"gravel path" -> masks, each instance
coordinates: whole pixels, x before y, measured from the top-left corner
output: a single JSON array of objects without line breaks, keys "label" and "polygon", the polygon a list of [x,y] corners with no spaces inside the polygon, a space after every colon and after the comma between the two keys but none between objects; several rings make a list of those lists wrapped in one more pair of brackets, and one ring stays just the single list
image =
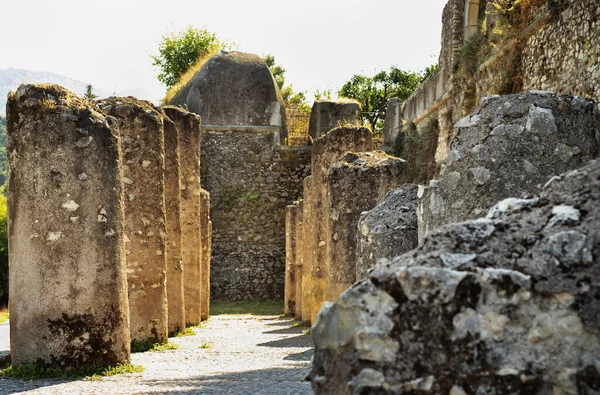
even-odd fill
[{"label": "gravel path", "polygon": [[[230,315],[211,317],[203,327],[195,329],[196,335],[169,339],[181,346],[180,349],[161,352],[149,352],[132,354],[132,363],[144,365],[145,372],[104,378],[98,381],[71,381],[47,380],[25,381],[0,378],[0,394],[197,394],[271,394],[275,395],[312,393],[309,382],[302,381],[308,372],[313,349],[309,336],[302,334],[302,328],[292,328],[294,321],[273,316]],[[208,344],[210,348],[202,348],[202,344]]]}]

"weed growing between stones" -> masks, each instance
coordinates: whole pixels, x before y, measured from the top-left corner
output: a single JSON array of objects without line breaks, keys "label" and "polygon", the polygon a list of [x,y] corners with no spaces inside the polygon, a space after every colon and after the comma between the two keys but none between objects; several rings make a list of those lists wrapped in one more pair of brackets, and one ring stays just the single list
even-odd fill
[{"label": "weed growing between stones", "polygon": [[197,347],[203,349],[207,349],[212,348],[212,343],[205,340],[202,340],[199,346]]},{"label": "weed growing between stones", "polygon": [[168,342],[162,343],[153,343],[150,341],[143,341],[139,342],[134,340],[131,344],[131,353],[148,352],[158,352],[162,351],[178,349],[179,345],[172,343]]},{"label": "weed growing between stones", "polygon": [[305,320],[307,321],[299,321],[295,323],[294,323],[292,327],[301,327],[310,328],[311,326],[311,324],[310,320]]},{"label": "weed growing between stones", "polygon": [[169,337],[176,337],[193,336],[196,334],[192,328],[194,328],[191,326],[189,326],[184,329],[180,331],[170,334]]},{"label": "weed growing between stones", "polygon": [[87,367],[71,369],[67,369],[58,367],[45,366],[41,366],[34,364],[28,364],[20,366],[9,366],[8,368],[0,370],[0,377],[6,377],[17,378],[23,380],[33,380],[50,378],[68,380],[72,380],[84,378],[88,380],[96,380],[102,377],[114,376],[118,374],[137,373],[143,372],[144,368],[140,365],[124,364],[118,364],[114,366],[102,367],[98,366],[94,367]]},{"label": "weed growing between stones", "polygon": [[306,329],[302,331],[303,335],[310,335],[311,333],[311,328],[307,328],[309,329]]}]

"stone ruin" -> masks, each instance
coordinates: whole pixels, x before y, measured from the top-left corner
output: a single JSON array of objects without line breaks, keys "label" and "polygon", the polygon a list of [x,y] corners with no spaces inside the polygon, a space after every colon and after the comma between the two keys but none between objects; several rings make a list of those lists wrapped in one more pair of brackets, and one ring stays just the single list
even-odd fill
[{"label": "stone ruin", "polygon": [[311,109],[308,134],[314,140],[324,135],[333,129],[339,126],[343,126],[354,125],[362,121],[362,111],[360,103],[349,99],[339,100],[315,100]]},{"label": "stone ruin", "polygon": [[[200,191],[200,117],[178,109],[160,109],[134,98],[113,98],[91,103],[56,85],[23,85],[8,97],[9,192],[8,196],[10,253],[11,359],[15,366],[32,363],[69,368],[127,363],[130,359],[130,341],[159,343],[166,341],[168,333],[182,330],[190,319],[199,322],[208,316],[208,281],[209,271],[210,250],[202,250],[201,242],[209,236],[208,194]],[[188,267],[194,267],[195,294],[187,298]],[[197,312],[197,317],[186,318],[187,311]]]},{"label": "stone ruin", "polygon": [[[279,89],[266,65],[258,56],[239,52],[223,52],[210,59],[189,83],[176,94],[170,104],[187,106],[189,110],[200,115],[202,120],[201,149],[201,176],[203,188],[210,193],[210,219],[212,223],[212,250],[210,284],[211,297],[215,299],[282,299],[284,294],[285,260],[285,207],[300,196],[303,180],[310,172],[311,147],[302,146],[294,147],[282,145],[287,137],[285,108]],[[203,315],[207,314],[206,306]]]},{"label": "stone ruin", "polygon": [[600,154],[600,112],[595,102],[568,95],[557,96],[550,92],[535,92],[489,98],[472,114],[457,122],[454,140],[442,166],[441,177],[419,191],[419,238],[423,241],[425,234],[442,225],[480,217],[496,202],[505,198],[535,193],[539,184],[543,184],[552,176],[581,166]]},{"label": "stone ruin", "polygon": [[454,394],[480,393],[490,394],[529,393],[596,394],[600,389],[600,310],[598,300],[600,289],[600,161],[596,160],[577,170],[562,174],[546,186],[540,195],[524,199],[513,198],[502,201],[492,208],[486,217],[442,227],[427,236],[422,247],[378,266],[368,274],[368,278],[355,284],[334,303],[326,303],[311,334],[317,348],[311,373],[314,393],[347,394],[449,393]]}]

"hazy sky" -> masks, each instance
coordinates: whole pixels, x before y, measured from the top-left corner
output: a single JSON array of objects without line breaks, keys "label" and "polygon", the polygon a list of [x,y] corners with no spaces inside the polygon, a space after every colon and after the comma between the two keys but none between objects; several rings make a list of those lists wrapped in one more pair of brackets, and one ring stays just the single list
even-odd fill
[{"label": "hazy sky", "polygon": [[317,89],[338,88],[354,74],[362,72],[369,74],[394,65],[407,70],[420,70],[437,61],[440,44],[442,9],[447,0],[307,0],[292,2],[281,0],[221,0],[201,1],[168,0],[0,0],[0,69],[10,67],[53,72],[92,84],[96,87],[112,92],[143,88],[148,96],[142,98],[156,101],[164,95],[164,89],[155,78],[156,71],[151,64],[150,54],[156,53],[161,36],[167,32],[183,30],[189,25],[200,27],[205,26],[222,38],[236,42],[240,51],[262,54],[271,53],[286,70],[286,79],[297,90],[306,91],[310,95]]}]

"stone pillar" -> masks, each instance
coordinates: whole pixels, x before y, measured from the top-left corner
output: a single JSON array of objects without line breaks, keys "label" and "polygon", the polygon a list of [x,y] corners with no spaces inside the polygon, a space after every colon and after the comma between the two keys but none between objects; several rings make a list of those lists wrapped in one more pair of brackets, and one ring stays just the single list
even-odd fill
[{"label": "stone pillar", "polygon": [[294,314],[296,310],[296,283],[298,280],[296,270],[296,225],[298,208],[297,204],[293,205],[288,205],[286,208],[286,218],[285,222],[286,230],[286,255],[285,278],[284,309],[284,314]]},{"label": "stone pillar", "polygon": [[165,197],[167,240],[167,288],[168,310],[168,333],[175,333],[183,330],[186,326],[184,290],[184,276],[181,252],[181,228],[180,207],[181,193],[180,170],[179,132],[175,124],[170,119],[165,119],[165,169]]},{"label": "stone pillar", "polygon": [[330,167],[327,180],[329,213],[329,223],[327,239],[328,245],[326,295],[326,300],[335,301],[343,291],[352,285],[356,280],[356,268],[357,226],[361,213],[372,209],[385,198],[387,192],[402,184],[405,166],[403,160],[388,155],[381,151],[361,153],[349,153]]},{"label": "stone pillar", "polygon": [[396,145],[396,141],[401,131],[402,125],[402,109],[403,101],[397,98],[390,98],[388,102],[383,128],[383,145],[386,149],[387,152],[394,152]]},{"label": "stone pillar", "polygon": [[119,124],[123,162],[123,177],[125,201],[125,221],[124,225],[131,332],[132,341],[160,343],[168,341],[168,323],[166,277],[166,225],[164,194],[164,171],[165,167],[164,148],[164,117],[151,103],[131,98],[110,98],[99,102],[98,107],[106,114],[116,118]]},{"label": "stone pillar", "polygon": [[358,102],[351,100],[342,101],[320,100],[316,100],[313,104],[311,111],[309,126],[309,136],[315,139],[323,136],[331,130],[339,126],[347,124],[355,124],[361,120],[361,107]]},{"label": "stone pillar", "polygon": [[210,195],[207,190],[201,189],[200,192],[200,224],[201,246],[200,272],[201,276],[201,320],[204,321],[208,319],[210,307],[210,273],[211,251],[211,233],[209,224],[210,222]]},{"label": "stone pillar", "polygon": [[200,117],[176,107],[164,107],[163,109],[167,115],[177,126],[180,134],[181,204],[182,240],[182,254],[184,270],[184,294],[186,313],[186,320],[188,324],[197,325],[201,323],[200,255],[201,257],[200,220],[200,139],[201,128]]},{"label": "stone pillar", "polygon": [[316,250],[315,237],[313,237],[314,231],[314,220],[312,216],[312,208],[314,204],[312,184],[313,176],[308,176],[304,178],[303,206],[303,225],[302,246],[300,252],[302,255],[303,268],[302,275],[302,321],[311,320],[312,290],[312,270],[313,254]]},{"label": "stone pillar", "polygon": [[375,266],[379,261],[391,259],[418,247],[417,192],[418,186],[414,184],[406,184],[401,187],[388,193],[384,201],[371,210],[361,214],[358,224],[358,233],[356,259],[356,281],[366,278],[368,270]]},{"label": "stone pillar", "polygon": [[326,272],[327,259],[330,246],[328,245],[329,225],[329,213],[327,180],[329,167],[349,151],[359,152],[370,151],[372,147],[372,134],[367,128],[354,128],[338,127],[314,142],[311,168],[313,178],[310,185],[313,189],[311,198],[314,203],[312,217],[314,224],[314,231],[310,237],[314,238],[311,243],[316,246],[311,268],[312,274],[312,292],[311,321],[315,322],[317,313],[325,300],[327,279]]},{"label": "stone pillar", "polygon": [[8,221],[10,272],[10,332],[12,365],[16,366],[28,364],[51,365],[63,368],[110,365],[130,362],[130,344],[126,271],[123,241],[123,197],[118,130],[114,122],[88,107],[85,101],[60,86],[45,85],[21,85],[16,92],[9,95],[7,107],[8,135]]},{"label": "stone pillar", "polygon": [[295,243],[295,277],[296,281],[295,300],[296,301],[294,313],[297,319],[302,319],[302,308],[303,300],[302,302],[303,282],[303,259],[304,261],[303,252],[303,200],[300,200],[294,203],[297,204],[296,217],[296,227],[294,232],[296,236]]}]

